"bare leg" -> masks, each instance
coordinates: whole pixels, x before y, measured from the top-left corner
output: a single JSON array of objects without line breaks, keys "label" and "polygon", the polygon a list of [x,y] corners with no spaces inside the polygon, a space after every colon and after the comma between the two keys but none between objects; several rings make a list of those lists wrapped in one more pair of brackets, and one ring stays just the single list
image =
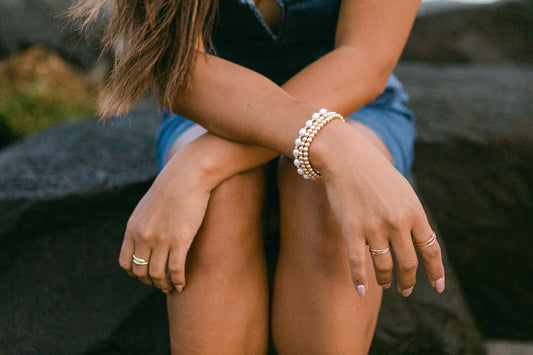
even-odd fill
[{"label": "bare leg", "polygon": [[[367,259],[368,275],[372,278],[364,299],[358,296],[352,283],[348,260],[347,248],[336,219],[330,210],[323,183],[304,181],[296,172],[289,159],[284,158],[280,163],[279,176],[279,187],[281,210],[281,243],[274,288],[272,322],[272,330],[276,347],[280,354],[362,354],[368,352],[375,327],[382,295],[381,290],[375,279],[370,252]],[[355,125],[388,156],[388,151],[376,135],[365,126]]]},{"label": "bare leg", "polygon": [[252,171],[237,175],[223,183],[213,192],[202,227],[196,237],[187,259],[187,285],[182,294],[172,293],[167,298],[172,354],[266,354],[268,334],[268,291],[265,261],[263,250],[262,206],[265,190],[264,171],[258,168]]}]

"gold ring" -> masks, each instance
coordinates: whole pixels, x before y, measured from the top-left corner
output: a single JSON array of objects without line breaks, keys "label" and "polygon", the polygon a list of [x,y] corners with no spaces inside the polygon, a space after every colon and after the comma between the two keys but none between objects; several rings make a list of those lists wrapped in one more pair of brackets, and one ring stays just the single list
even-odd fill
[{"label": "gold ring", "polygon": [[437,242],[436,235],[437,234],[433,233],[428,240],[425,241],[420,243],[413,243],[418,247],[428,247],[436,243]]},{"label": "gold ring", "polygon": [[373,249],[369,249],[369,250],[373,256],[381,255],[389,252],[390,251],[390,247],[386,247],[388,248],[375,250]]},{"label": "gold ring", "polygon": [[149,261],[145,260],[146,259],[139,258],[134,255],[133,256],[133,263],[137,265],[144,266],[149,264]]}]

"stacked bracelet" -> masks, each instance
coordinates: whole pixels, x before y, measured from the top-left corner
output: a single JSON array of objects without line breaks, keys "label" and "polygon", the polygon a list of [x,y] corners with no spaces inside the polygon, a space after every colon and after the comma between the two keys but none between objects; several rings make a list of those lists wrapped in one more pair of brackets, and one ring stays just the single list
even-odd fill
[{"label": "stacked bracelet", "polygon": [[298,138],[295,141],[295,147],[293,151],[294,158],[294,164],[297,168],[297,172],[305,179],[309,179],[313,180],[320,177],[320,172],[314,169],[310,163],[309,158],[309,151],[312,141],[323,127],[333,120],[339,119],[345,122],[345,119],[338,113],[324,109],[321,109],[312,115],[312,119],[307,121],[304,128],[300,129]]}]

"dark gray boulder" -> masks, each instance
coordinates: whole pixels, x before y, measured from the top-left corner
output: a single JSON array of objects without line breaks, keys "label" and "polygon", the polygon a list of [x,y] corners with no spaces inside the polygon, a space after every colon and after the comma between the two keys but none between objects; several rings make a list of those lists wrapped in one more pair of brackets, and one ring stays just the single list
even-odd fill
[{"label": "dark gray boulder", "polygon": [[448,248],[449,258],[457,273],[468,302],[484,335],[491,338],[530,339],[533,332],[533,321],[528,310],[533,309],[532,291],[533,253],[533,140],[533,66],[453,66],[401,65],[396,72],[411,95],[411,106],[417,111],[419,132],[414,170],[419,184],[419,189],[435,219]]},{"label": "dark gray boulder", "polygon": [[527,0],[503,0],[491,4],[479,5],[472,5],[450,1],[440,1],[427,3],[422,5],[402,57],[405,60],[439,63],[516,63],[533,63],[533,1]]},{"label": "dark gray boulder", "polygon": [[[86,37],[82,36],[69,22],[66,13],[74,1],[70,0],[1,0],[0,5],[0,60],[10,56],[33,45],[39,44],[58,53],[63,57],[89,73],[94,67],[95,61],[99,54],[98,38],[101,32],[102,23],[95,27],[94,31],[88,32]],[[104,58],[105,60],[97,62],[103,64],[110,59]],[[96,67],[95,75],[102,75],[96,72],[100,70]]]},{"label": "dark gray boulder", "polygon": [[[103,124],[96,121],[53,128],[0,151],[0,303],[0,352],[4,354],[37,353],[82,353],[107,336],[127,318],[132,310],[154,291],[150,288],[140,287],[137,281],[129,278],[118,266],[118,254],[127,218],[152,181],[156,171],[154,160],[154,138],[157,122],[157,108],[147,100],[128,118]],[[140,334],[140,340],[150,346],[147,336],[148,332]],[[163,306],[161,324],[157,329],[165,326]],[[160,332],[158,340],[163,339],[167,332]],[[162,347],[167,348],[168,340]]]}]

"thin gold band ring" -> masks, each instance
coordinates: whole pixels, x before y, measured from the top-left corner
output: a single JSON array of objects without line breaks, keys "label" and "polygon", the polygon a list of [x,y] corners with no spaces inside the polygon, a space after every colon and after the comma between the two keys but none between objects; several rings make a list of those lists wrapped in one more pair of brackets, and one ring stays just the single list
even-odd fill
[{"label": "thin gold band ring", "polygon": [[437,234],[433,233],[428,240],[425,241],[420,243],[414,243],[415,245],[416,246],[420,248],[423,247],[428,247],[436,243],[437,242],[436,235]]},{"label": "thin gold band ring", "polygon": [[370,253],[374,256],[381,255],[389,252],[390,251],[390,247],[388,247],[384,249],[379,249],[373,250],[375,249],[369,249]]}]

